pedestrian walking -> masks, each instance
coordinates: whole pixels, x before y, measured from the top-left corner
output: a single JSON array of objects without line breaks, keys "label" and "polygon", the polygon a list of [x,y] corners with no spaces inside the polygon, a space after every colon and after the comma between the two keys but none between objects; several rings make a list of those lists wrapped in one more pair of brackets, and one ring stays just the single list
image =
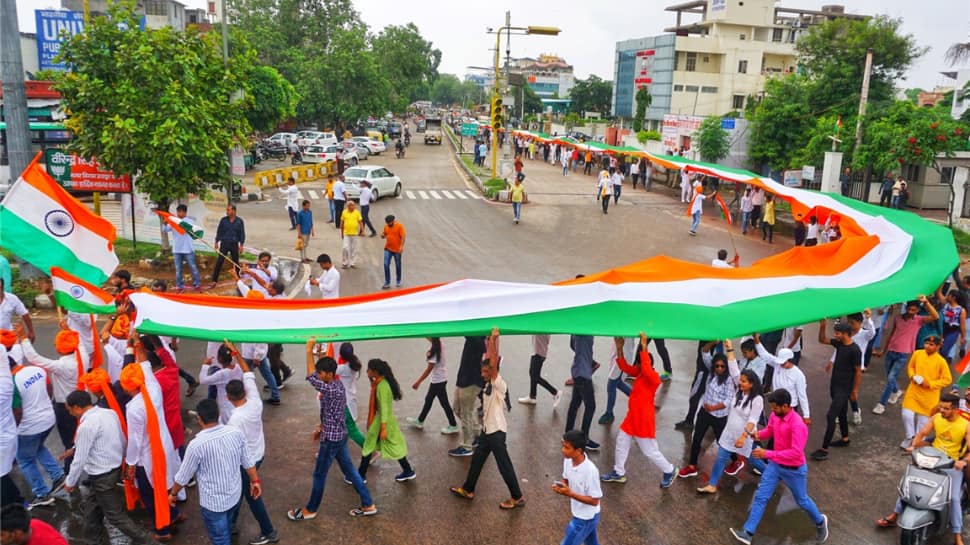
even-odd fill
[{"label": "pedestrian walking", "polygon": [[356,264],[359,245],[359,239],[363,232],[363,219],[361,213],[357,210],[354,201],[347,202],[347,209],[343,211],[340,217],[340,224],[342,244],[342,268],[354,268]]},{"label": "pedestrian walking", "polygon": [[648,192],[651,190],[653,174],[653,163],[649,161],[645,159],[641,159],[641,164],[640,168],[645,188]]},{"label": "pedestrian walking", "polygon": [[316,235],[313,224],[313,219],[310,201],[304,200],[300,211],[297,215],[297,219],[299,230],[298,246],[300,251],[301,261],[304,263],[311,263],[311,261],[307,256],[310,238]]},{"label": "pedestrian walking", "polygon": [[847,197],[850,195],[851,183],[851,168],[845,167],[843,174],[839,178],[841,195]]},{"label": "pedestrian walking", "polygon": [[612,187],[612,191],[614,199],[614,204],[617,204],[621,194],[623,180],[624,176],[622,171],[618,168],[611,168],[610,182]]},{"label": "pedestrian walking", "polygon": [[695,372],[691,382],[691,387],[689,391],[689,402],[687,414],[683,420],[675,423],[674,428],[677,430],[693,430],[697,410],[701,399],[704,395],[711,371],[713,356],[713,352],[717,341],[698,341],[698,346],[695,361]]},{"label": "pedestrian walking", "polygon": [[748,226],[751,221],[751,217],[753,212],[752,191],[751,187],[747,187],[745,190],[743,195],[740,200],[740,207],[742,218],[741,224],[742,230],[742,235],[747,234]]},{"label": "pedestrian walking", "polygon": [[402,260],[403,250],[406,238],[406,232],[403,224],[397,221],[394,215],[389,215],[385,217],[385,226],[382,231],[381,238],[385,239],[384,256],[384,275],[385,281],[381,289],[388,289],[390,286],[390,263],[393,258],[395,264],[396,282],[396,287],[401,287],[402,281]]},{"label": "pedestrian walking", "polygon": [[555,409],[561,401],[562,393],[541,376],[542,367],[547,357],[550,335],[532,335],[533,353],[530,359],[530,366],[529,370],[530,380],[529,396],[517,399],[519,403],[531,405],[536,405],[537,387],[541,386],[553,396],[553,408]]},{"label": "pedestrian walking", "polygon": [[521,210],[524,199],[525,190],[522,182],[525,177],[525,175],[520,172],[516,176],[515,180],[509,191],[510,200],[512,204],[513,212],[513,223],[518,224],[521,218]]},{"label": "pedestrian walking", "polygon": [[680,171],[681,184],[680,182],[681,192],[681,203],[691,203],[692,191],[691,177],[684,167]]},{"label": "pedestrian walking", "polygon": [[397,419],[393,411],[393,401],[402,399],[401,389],[390,366],[386,361],[379,359],[370,359],[367,366],[367,375],[371,383],[371,390],[367,422],[367,431],[362,451],[362,459],[357,471],[366,484],[366,474],[375,452],[379,452],[383,458],[398,461],[402,471],[394,477],[397,482],[405,482],[416,478],[416,474],[407,459],[407,445],[398,425]]},{"label": "pedestrian walking", "polygon": [[[906,302],[904,313],[894,317],[890,331],[882,348],[872,351],[876,357],[885,356],[884,362],[886,370],[886,385],[877,404],[871,411],[875,414],[883,414],[887,404],[895,404],[903,394],[898,387],[898,377],[904,367],[908,365],[916,346],[916,338],[920,328],[927,324],[939,322],[939,314],[934,306],[923,295],[917,300]],[[921,309],[925,309],[929,313],[924,316],[919,315]]]},{"label": "pedestrian walking", "polygon": [[880,206],[888,206],[892,203],[892,198],[894,181],[891,172],[887,172],[882,183],[881,183],[879,192],[880,194]]},{"label": "pedestrian walking", "polygon": [[301,195],[299,190],[295,184],[295,180],[292,176],[288,178],[286,185],[277,185],[278,189],[281,195],[285,200],[285,207],[288,212],[289,219],[291,223],[291,230],[296,230],[297,226],[297,217],[300,207],[300,199]]},{"label": "pedestrian walking", "polygon": [[234,269],[238,275],[239,256],[242,251],[246,239],[244,221],[237,214],[236,206],[230,203],[226,210],[226,216],[221,219],[218,225],[215,240],[215,245],[219,253],[214,267],[211,287],[216,287],[220,272],[227,256],[233,261]]},{"label": "pedestrian walking", "polygon": [[[804,374],[796,364],[794,352],[789,348],[779,348],[776,355],[771,354],[761,342],[760,334],[755,333],[753,340],[758,358],[762,359],[773,372],[769,378],[766,368],[764,385],[770,377],[771,386],[775,389],[784,389],[789,392],[790,400],[790,405],[804,420],[807,426],[811,424],[810,407],[807,392],[807,383]],[[742,350],[745,351],[745,343],[742,343]],[[758,368],[753,368],[756,373]],[[751,363],[749,359],[749,369]]]},{"label": "pedestrian walking", "polygon": [[612,191],[612,184],[609,171],[603,170],[600,173],[597,185],[597,198],[601,203],[603,214],[607,214],[608,212],[610,198]]},{"label": "pedestrian walking", "polygon": [[[580,406],[584,406],[584,410],[581,429],[588,437],[596,407],[595,396],[592,379],[593,367],[593,344],[594,338],[590,336],[570,335],[570,347],[573,351],[574,355],[570,371],[573,384],[573,391],[566,418],[566,431],[573,430]],[[588,438],[586,448],[593,451],[599,450],[600,444]]]},{"label": "pedestrian walking", "polygon": [[430,376],[430,383],[423,407],[418,417],[407,417],[407,423],[419,429],[423,429],[425,420],[435,400],[439,402],[450,425],[441,429],[442,434],[449,435],[458,433],[459,429],[447,394],[447,367],[440,338],[435,337],[428,339],[431,345],[426,355],[427,366],[412,386],[413,390],[418,390],[422,382]]},{"label": "pedestrian walking", "polygon": [[373,199],[373,193],[370,182],[365,180],[361,182],[361,186],[359,192],[359,200],[360,210],[363,220],[363,226],[367,227],[370,231],[370,237],[376,237],[376,231],[369,218],[370,204]]},{"label": "pedestrian walking", "polygon": [[689,211],[692,221],[689,233],[690,236],[696,236],[696,232],[700,224],[703,213],[703,203],[705,199],[715,194],[715,190],[706,195],[698,185],[698,187],[690,206]]},{"label": "pedestrian walking", "polygon": [[461,420],[461,436],[459,446],[448,451],[449,455],[457,457],[471,456],[473,452],[473,444],[478,441],[482,425],[480,416],[475,408],[484,384],[481,367],[486,350],[485,338],[480,336],[466,336],[461,354],[459,368],[456,381],[455,401],[452,405],[456,415]]},{"label": "pedestrian walking", "polygon": [[[28,506],[32,508],[54,503],[53,493],[57,492],[64,484],[66,475],[62,466],[58,464],[45,445],[46,439],[55,426],[56,420],[53,407],[46,387],[48,375],[42,367],[28,365],[20,368],[18,372],[13,374],[14,388],[20,397],[22,414],[19,424],[14,428],[17,434],[16,461],[34,496]],[[48,485],[41,473],[41,466],[52,484]]]},{"label": "pedestrian walking", "polygon": [[329,177],[326,186],[326,198],[328,203],[328,207],[330,218],[327,223],[334,223],[338,219],[335,213],[334,189],[335,181],[333,177]]},{"label": "pedestrian walking", "polygon": [[588,148],[584,155],[584,175],[590,175],[592,171],[594,164],[593,153]]},{"label": "pedestrian walking", "polygon": [[767,240],[769,243],[773,243],[773,232],[776,219],[775,208],[775,202],[772,194],[766,194],[764,201],[764,213],[761,221],[762,233],[762,241]]},{"label": "pedestrian walking", "polygon": [[906,437],[900,446],[905,449],[911,442],[916,432],[927,423],[933,414],[943,389],[953,381],[949,366],[939,352],[941,341],[937,335],[931,335],[924,338],[923,349],[914,351],[908,363],[907,370],[910,379],[902,404],[902,417]]},{"label": "pedestrian walking", "polygon": [[708,430],[713,430],[715,443],[720,440],[728,419],[731,401],[736,392],[736,384],[729,373],[727,357],[723,354],[715,354],[711,361],[711,372],[704,391],[693,428],[692,440],[689,453],[688,464],[679,470],[678,477],[687,478],[698,475],[697,464],[702,445]]},{"label": "pedestrian walking", "polygon": [[569,152],[563,149],[557,158],[559,160],[562,167],[562,175],[567,177],[568,173],[570,160],[570,156]]},{"label": "pedestrian walking", "polygon": [[[831,404],[826,415],[826,428],[821,448],[812,453],[811,458],[816,461],[822,461],[828,459],[828,450],[829,446],[846,447],[850,444],[848,423],[849,401],[857,398],[862,372],[862,352],[857,344],[853,342],[851,325],[841,322],[835,325],[835,337],[830,339],[826,337],[826,320],[819,321],[819,332],[818,339],[820,344],[829,344],[835,348],[834,360],[825,368],[831,372],[830,387]],[[832,438],[835,431],[836,419],[838,419],[841,433],[841,438],[833,443]]]},{"label": "pedestrian walking", "polygon": [[342,223],[342,216],[347,202],[346,195],[346,186],[344,177],[341,173],[337,178],[332,187],[334,211],[335,227],[340,230]]},{"label": "pedestrian walking", "polygon": [[[175,273],[176,292],[180,293],[184,288],[183,265],[187,264],[191,273],[193,289],[200,291],[200,277],[193,244],[193,237],[187,231],[179,232],[172,228],[167,222],[163,222],[163,228],[172,238],[172,250]],[[187,218],[187,205],[179,204],[176,208],[176,218],[194,223],[194,218]]]},{"label": "pedestrian walking", "polygon": [[636,346],[636,339],[630,339],[630,342],[624,344],[625,354],[618,354],[614,346],[610,359],[611,363],[608,374],[607,389],[607,404],[603,415],[598,419],[598,423],[602,425],[608,425],[613,423],[615,419],[613,412],[614,409],[618,391],[629,397],[631,388],[624,379],[624,374],[617,364],[619,358],[624,357],[626,361],[631,361],[636,363],[639,356]]},{"label": "pedestrian walking", "polygon": [[[16,335],[8,330],[0,330],[0,508],[10,504],[23,505],[25,502],[19,487],[11,476],[18,446],[18,423],[14,416],[13,409],[15,393],[14,380],[10,366],[14,364],[12,359],[8,355],[8,350],[16,344]],[[23,408],[21,397],[21,408]]]},{"label": "pedestrian walking", "polygon": [[[356,443],[359,447],[363,447],[365,438],[359,429],[356,422],[358,411],[357,385],[362,367],[361,361],[355,353],[353,345],[348,342],[340,343],[337,361],[337,376],[344,388],[346,400],[345,423],[349,439]],[[332,350],[328,347],[328,353]]]},{"label": "pedestrian walking", "polygon": [[813,215],[809,217],[809,221],[805,233],[804,246],[809,247],[818,246],[819,230],[818,220],[816,216]]},{"label": "pedestrian walking", "polygon": [[571,520],[567,527],[562,545],[599,545],[597,533],[600,516],[602,493],[598,470],[586,454],[586,438],[580,430],[572,430],[563,434],[561,450],[564,457],[562,480],[553,482],[552,488],[554,492],[570,498]]},{"label": "pedestrian walking", "polygon": [[486,359],[481,361],[480,372],[485,385],[481,392],[482,431],[475,449],[466,479],[462,486],[449,489],[455,495],[469,500],[474,499],[476,485],[482,469],[489,455],[493,454],[502,477],[510,493],[510,497],[499,504],[500,508],[509,510],[524,506],[525,502],[507,448],[507,424],[505,412],[509,407],[507,384],[500,375],[499,332],[497,328],[493,328],[491,335],[486,340]]}]

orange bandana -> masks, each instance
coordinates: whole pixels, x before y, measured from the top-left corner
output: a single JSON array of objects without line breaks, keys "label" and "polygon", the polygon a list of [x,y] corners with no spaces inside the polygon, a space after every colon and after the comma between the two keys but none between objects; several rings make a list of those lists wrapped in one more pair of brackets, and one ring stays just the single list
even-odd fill
[{"label": "orange bandana", "polygon": [[120,382],[125,391],[136,390],[140,391],[146,412],[147,430],[152,459],[152,483],[155,507],[155,522],[156,528],[164,528],[170,524],[170,511],[168,507],[167,476],[166,458],[162,440],[158,416],[146,385],[143,371],[139,363],[133,363],[124,367],[120,376]]},{"label": "orange bandana", "polygon": [[81,381],[81,377],[85,372],[83,360],[79,348],[79,334],[73,330],[62,330],[57,333],[54,342],[55,348],[58,353],[66,355],[73,352],[75,356],[77,368],[77,375],[78,379],[77,386],[78,390],[83,389],[83,384]]}]

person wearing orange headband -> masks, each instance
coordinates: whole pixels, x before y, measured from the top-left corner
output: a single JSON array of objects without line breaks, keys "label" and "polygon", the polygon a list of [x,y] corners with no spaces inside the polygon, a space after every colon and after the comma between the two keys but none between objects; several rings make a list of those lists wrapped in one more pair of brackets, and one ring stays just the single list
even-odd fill
[{"label": "person wearing orange headband", "polygon": [[67,395],[78,388],[79,378],[87,370],[89,357],[80,350],[80,341],[78,333],[72,330],[60,330],[55,337],[54,346],[60,358],[52,359],[39,355],[26,335],[19,323],[16,330],[26,361],[33,365],[44,368],[49,373],[53,387],[54,409],[58,434],[65,450],[69,454],[65,459],[64,468],[65,472],[69,469],[72,458],[70,452],[74,445],[74,438],[77,427],[77,420],[71,416],[65,405]]},{"label": "person wearing orange headband", "polygon": [[15,295],[9,291],[11,287],[5,285],[4,281],[0,278],[0,329],[12,329],[12,318],[19,316],[27,330],[28,339],[34,340],[35,336],[33,325],[29,312],[21,300]]},{"label": "person wearing orange headband", "polygon": [[18,444],[18,425],[13,413],[14,387],[13,379],[7,355],[7,348],[16,342],[16,336],[10,330],[0,330],[0,494],[3,504],[11,503],[24,504],[24,499],[20,490],[11,476],[13,465]]}]

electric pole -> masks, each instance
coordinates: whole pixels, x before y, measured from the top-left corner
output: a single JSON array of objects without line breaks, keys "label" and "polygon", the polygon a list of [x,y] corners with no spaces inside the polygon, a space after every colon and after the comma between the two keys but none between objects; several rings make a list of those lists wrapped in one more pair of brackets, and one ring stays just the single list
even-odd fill
[{"label": "electric pole", "polygon": [[3,96],[3,112],[6,125],[6,140],[11,182],[16,180],[29,164],[31,159],[30,136],[20,38],[16,0],[0,0],[0,59]]}]

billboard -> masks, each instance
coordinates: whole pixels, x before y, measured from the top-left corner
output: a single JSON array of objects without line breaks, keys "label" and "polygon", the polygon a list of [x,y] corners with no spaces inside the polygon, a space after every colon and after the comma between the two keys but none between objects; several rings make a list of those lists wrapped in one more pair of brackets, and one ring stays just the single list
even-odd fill
[{"label": "billboard", "polygon": [[59,52],[61,44],[66,36],[72,36],[83,32],[84,26],[83,12],[48,10],[35,10],[36,22],[36,33],[39,69],[66,70],[64,64],[53,61]]},{"label": "billboard", "polygon": [[48,173],[63,187],[68,191],[131,192],[131,181],[129,176],[118,176],[110,171],[103,170],[96,160],[87,161],[75,155],[56,149],[47,149],[45,155]]}]

